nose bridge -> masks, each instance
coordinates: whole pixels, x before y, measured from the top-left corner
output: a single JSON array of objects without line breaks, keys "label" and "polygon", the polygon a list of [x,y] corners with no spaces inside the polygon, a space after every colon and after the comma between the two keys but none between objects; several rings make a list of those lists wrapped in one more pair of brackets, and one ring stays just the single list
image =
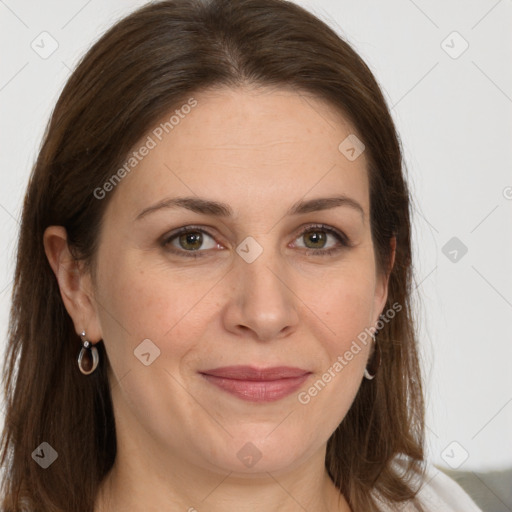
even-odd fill
[{"label": "nose bridge", "polygon": [[272,244],[269,236],[263,245],[253,239],[241,243],[237,249],[240,258],[237,264],[244,297],[247,295],[252,296],[252,299],[259,300],[263,298],[269,301],[286,303],[289,299],[287,290],[282,281],[285,280],[285,267],[280,260],[280,255]]},{"label": "nose bridge", "polygon": [[232,305],[236,310],[236,314],[230,316],[232,322],[246,327],[255,332],[259,339],[269,339],[294,326],[298,320],[294,295],[289,288],[290,273],[287,268],[286,262],[281,258],[277,247],[273,247],[270,237],[260,243],[248,236],[237,248],[238,258],[235,265]]}]

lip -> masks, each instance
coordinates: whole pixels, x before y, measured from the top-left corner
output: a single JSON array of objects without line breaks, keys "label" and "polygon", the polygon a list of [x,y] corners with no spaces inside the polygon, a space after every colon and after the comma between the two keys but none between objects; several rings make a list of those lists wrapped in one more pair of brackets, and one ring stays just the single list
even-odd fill
[{"label": "lip", "polygon": [[233,395],[245,400],[255,402],[269,402],[281,399],[289,395],[298,389],[312,372],[300,368],[283,366],[268,368],[257,368],[249,366],[228,366],[199,372],[208,382]]}]

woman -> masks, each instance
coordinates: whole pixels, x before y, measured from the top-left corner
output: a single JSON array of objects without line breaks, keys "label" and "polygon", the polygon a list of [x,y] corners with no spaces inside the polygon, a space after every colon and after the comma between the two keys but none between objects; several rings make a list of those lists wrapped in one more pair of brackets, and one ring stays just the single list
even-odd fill
[{"label": "woman", "polygon": [[119,22],[91,48],[67,83],[53,113],[27,190],[20,234],[6,369],[7,410],[2,459],[7,465],[2,510],[86,511],[217,510],[286,511],[479,510],[461,488],[424,461],[424,402],[410,302],[411,256],[409,200],[397,134],[377,82],[357,54],[321,21],[294,4],[278,0],[214,0],[153,2]]}]

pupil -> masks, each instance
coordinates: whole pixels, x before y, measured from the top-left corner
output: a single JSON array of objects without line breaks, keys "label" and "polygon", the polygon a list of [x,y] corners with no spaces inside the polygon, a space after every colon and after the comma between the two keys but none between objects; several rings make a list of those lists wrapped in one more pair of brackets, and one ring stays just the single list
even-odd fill
[{"label": "pupil", "polygon": [[307,236],[313,240],[313,244],[317,244],[319,245],[314,245],[315,248],[322,247],[326,237],[325,233],[319,232],[313,232]]},{"label": "pupil", "polygon": [[180,236],[180,241],[181,245],[185,248],[189,248],[193,250],[199,249],[202,243],[202,233],[188,233]]}]

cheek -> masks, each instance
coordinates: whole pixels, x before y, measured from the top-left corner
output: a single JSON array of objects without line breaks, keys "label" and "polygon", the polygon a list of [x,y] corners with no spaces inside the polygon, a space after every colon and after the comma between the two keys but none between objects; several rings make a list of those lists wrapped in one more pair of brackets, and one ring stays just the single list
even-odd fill
[{"label": "cheek", "polygon": [[332,335],[329,339],[329,351],[338,353],[347,350],[353,340],[371,326],[371,322],[375,289],[374,284],[368,277],[368,272],[354,269],[351,272],[327,279],[322,284],[322,291],[317,293],[310,301],[314,306],[313,310],[319,314]]},{"label": "cheek", "polygon": [[298,398],[299,402],[310,415],[322,417],[322,427],[327,435],[335,430],[346,415],[352,404],[359,389],[371,346],[371,336],[368,331],[373,307],[373,295],[374,289],[371,281],[367,277],[367,273],[354,271],[349,277],[338,274],[336,278],[326,279],[322,287],[322,291],[312,297],[310,303],[322,322],[314,321],[316,339],[322,340],[322,347],[325,353],[321,370],[309,387],[303,390]]},{"label": "cheek", "polygon": [[102,332],[113,366],[128,367],[134,363],[133,352],[145,340],[150,339],[160,351],[161,361],[168,358],[172,348],[172,358],[178,360],[189,347],[190,340],[199,339],[199,332],[206,319],[204,303],[208,302],[207,293],[212,284],[204,281],[190,280],[190,274],[169,273],[149,266],[127,256],[116,260],[105,258],[103,262],[98,298],[98,307]]}]

